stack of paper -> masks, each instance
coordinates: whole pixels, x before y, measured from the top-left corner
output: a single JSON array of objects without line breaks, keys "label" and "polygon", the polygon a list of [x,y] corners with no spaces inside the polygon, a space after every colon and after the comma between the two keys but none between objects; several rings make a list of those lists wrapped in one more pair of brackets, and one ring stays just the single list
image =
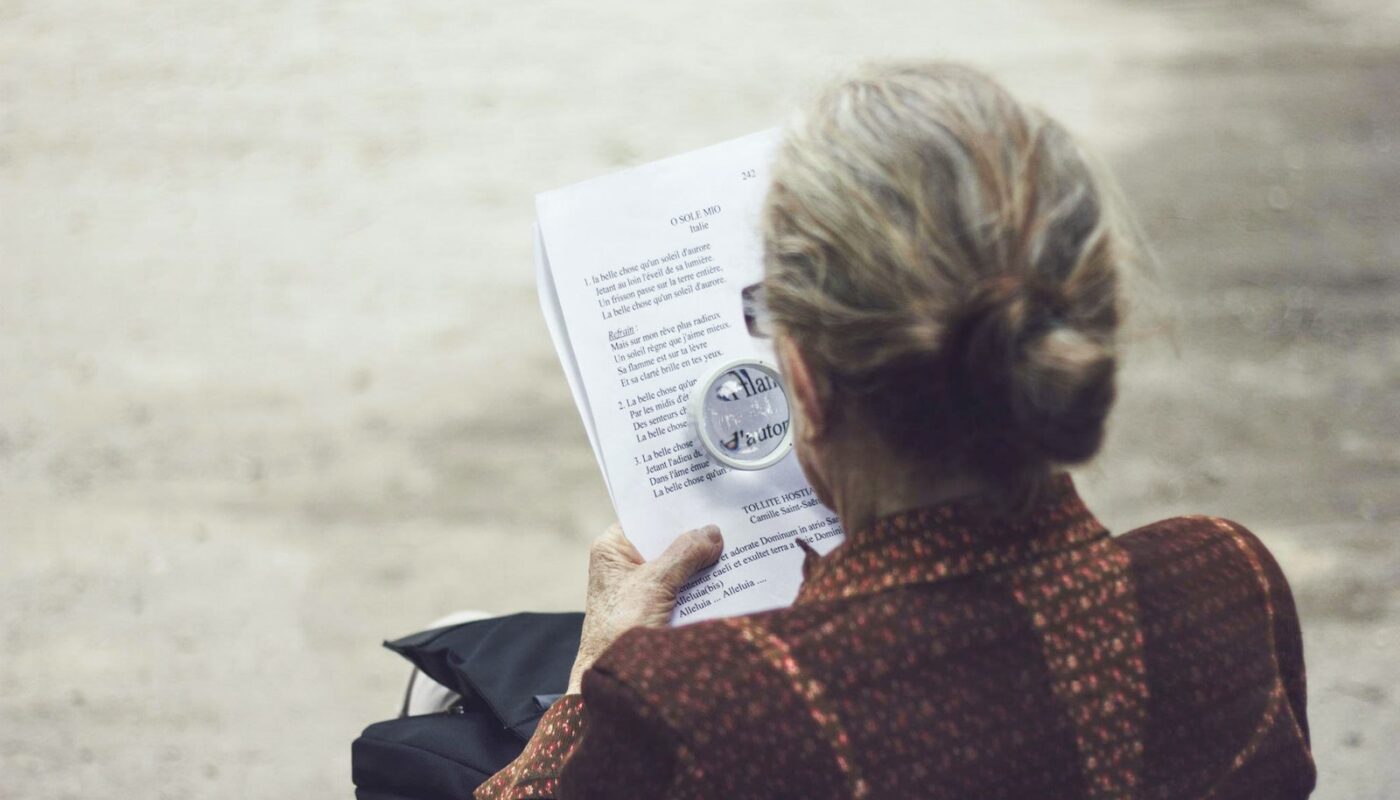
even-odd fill
[{"label": "stack of paper", "polygon": [[700,445],[689,410],[692,389],[719,366],[740,359],[774,360],[771,341],[749,335],[743,316],[741,290],[762,278],[759,216],[778,133],[771,130],[537,196],[536,259],[541,306],[621,525],[645,558],[654,558],[681,532],[712,523],[721,527],[727,543],[721,561],[688,583],[679,597],[673,621],[680,623],[789,605],[801,581],[802,552],[794,540],[799,537],[826,553],[843,535],[835,515],[817,501],[792,453],[765,470],[733,470],[713,460]]}]

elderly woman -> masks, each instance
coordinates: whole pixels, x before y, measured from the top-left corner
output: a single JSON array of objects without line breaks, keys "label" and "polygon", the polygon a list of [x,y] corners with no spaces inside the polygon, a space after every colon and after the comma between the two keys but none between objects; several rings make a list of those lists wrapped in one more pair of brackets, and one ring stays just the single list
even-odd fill
[{"label": "elderly woman", "polygon": [[1096,454],[1114,395],[1120,268],[1131,255],[1119,218],[1067,132],[976,72],[942,63],[881,68],[827,90],[788,135],[779,153],[765,212],[766,290],[782,371],[795,406],[796,455],[821,500],[838,514],[849,537],[825,558],[808,551],[802,588],[791,608],[677,628],[664,627],[679,585],[722,552],[719,530],[687,532],[658,560],[645,564],[619,529],[607,532],[593,547],[586,618],[569,693],[550,708],[521,756],[477,791],[477,798],[1304,797],[1313,786],[1299,626],[1287,581],[1261,541],[1237,523],[1209,517],[1177,517],[1112,537],[1081,501],[1064,469]]}]

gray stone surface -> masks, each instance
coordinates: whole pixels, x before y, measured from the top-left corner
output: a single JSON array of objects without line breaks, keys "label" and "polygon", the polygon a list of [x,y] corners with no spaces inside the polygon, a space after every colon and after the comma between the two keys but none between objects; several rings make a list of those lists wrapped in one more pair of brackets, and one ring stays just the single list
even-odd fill
[{"label": "gray stone surface", "polygon": [[534,303],[529,250],[532,193],[775,124],[823,78],[862,58],[942,56],[974,60],[1065,120],[1112,163],[1159,251],[1161,271],[1137,326],[1108,449],[1079,479],[1091,502],[1118,531],[1176,512],[1237,518],[1263,536],[1288,571],[1303,612],[1321,798],[1385,798],[1398,786],[1400,442],[1400,9],[1393,1],[920,3],[915,1],[632,3],[79,2],[0,0],[0,798],[347,796],[349,742],[361,726],[393,711],[405,670],[376,644],[451,609],[568,609],[580,603],[586,543],[611,511]]}]

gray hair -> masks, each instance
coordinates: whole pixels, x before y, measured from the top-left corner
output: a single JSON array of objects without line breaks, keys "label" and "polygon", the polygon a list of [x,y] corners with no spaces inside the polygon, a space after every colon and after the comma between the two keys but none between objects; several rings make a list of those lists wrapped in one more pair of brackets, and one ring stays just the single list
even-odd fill
[{"label": "gray hair", "polygon": [[899,449],[928,458],[954,460],[1009,490],[1025,488],[1052,465],[1082,462],[1097,452],[1114,395],[1115,341],[1119,320],[1118,271],[1134,250],[1084,154],[1059,123],[1022,105],[995,81],[970,68],[943,63],[876,66],[825,91],[788,132],[778,154],[764,214],[766,289],[774,320],[849,405]]}]

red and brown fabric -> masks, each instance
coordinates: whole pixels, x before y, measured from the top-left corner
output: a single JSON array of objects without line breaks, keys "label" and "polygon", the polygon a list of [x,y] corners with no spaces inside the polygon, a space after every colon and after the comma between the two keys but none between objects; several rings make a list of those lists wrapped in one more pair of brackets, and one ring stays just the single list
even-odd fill
[{"label": "red and brown fabric", "polygon": [[1111,538],[1062,476],[1031,511],[1010,520],[970,499],[896,515],[852,535],[826,558],[810,559],[797,601],[791,608],[666,630],[636,629],[621,637],[585,676],[582,695],[566,696],[549,709],[522,756],[478,790],[477,798],[749,798],[1306,797],[1316,781],[1308,742],[1301,637],[1286,578],[1258,539],[1236,523],[1209,517],[1174,518]]}]

